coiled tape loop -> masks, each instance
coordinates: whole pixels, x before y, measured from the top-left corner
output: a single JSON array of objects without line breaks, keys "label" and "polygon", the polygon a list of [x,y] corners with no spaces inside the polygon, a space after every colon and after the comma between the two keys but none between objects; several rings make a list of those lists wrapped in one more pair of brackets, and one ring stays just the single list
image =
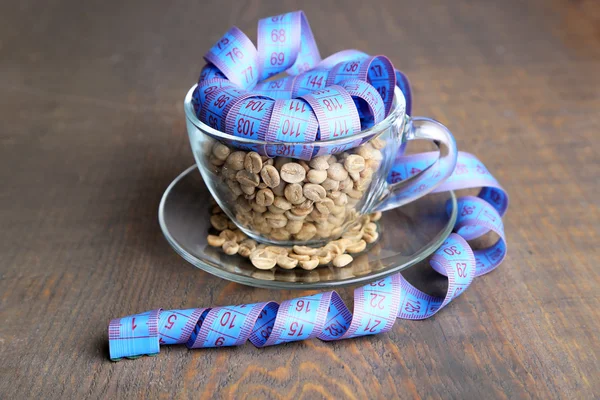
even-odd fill
[{"label": "coiled tape loop", "polygon": [[[263,140],[286,142],[312,142],[355,134],[376,124],[390,112],[397,80],[408,101],[406,109],[410,111],[410,86],[404,74],[395,70],[390,60],[383,56],[370,56],[357,50],[347,50],[336,53],[322,60],[306,17],[301,10],[259,20],[258,26],[258,50],[247,36],[236,27],[232,27],[207,53],[204,57],[208,64],[202,69],[193,99],[194,108],[199,119],[210,126],[234,136]],[[271,146],[260,154],[273,156],[288,152],[287,157],[309,159],[316,155],[326,154],[329,150],[310,143],[305,146]],[[266,100],[287,101],[274,104],[272,113],[243,108],[237,104],[253,98]],[[233,122],[253,120],[257,129],[232,129]],[[284,106],[300,104],[309,105],[303,112],[290,110],[282,112]],[[288,75],[274,80],[266,79],[284,72]],[[301,124],[299,131],[288,129],[292,124]],[[323,96],[324,90],[335,92],[333,96]],[[317,124],[315,136],[312,123],[316,118]],[[362,141],[355,141],[351,145],[359,145]],[[240,144],[232,139],[231,145]],[[238,115],[243,110],[244,116]]]}]

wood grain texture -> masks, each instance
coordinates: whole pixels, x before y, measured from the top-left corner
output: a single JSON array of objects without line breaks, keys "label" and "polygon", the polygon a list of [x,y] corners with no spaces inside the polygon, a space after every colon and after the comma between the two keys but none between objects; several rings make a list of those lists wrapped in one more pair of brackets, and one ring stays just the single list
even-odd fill
[{"label": "wood grain texture", "polygon": [[[499,398],[589,399],[600,397],[600,283],[599,264],[600,132],[600,9],[595,1],[409,1],[245,1],[175,2],[47,0],[0,3],[0,339],[0,398],[309,398]],[[172,179],[193,161],[187,140],[182,109],[182,97],[198,76],[204,51],[233,23],[254,39],[257,19],[302,7],[307,13],[323,56],[350,47],[387,55],[414,83],[415,114],[431,116],[445,123],[456,135],[460,148],[477,154],[511,194],[511,205],[505,222],[510,254],[499,270],[476,280],[467,293],[433,318],[418,322],[399,321],[389,334],[334,343],[308,341],[259,350],[250,345],[237,348],[189,351],[183,346],[165,347],[158,357],[113,363],[107,358],[107,322],[112,318],[160,307],[179,308],[289,299],[300,292],[258,290],[223,281],[193,268],[172,251],[160,233],[156,213],[161,194]],[[341,295],[350,300],[352,289],[343,289]]]}]

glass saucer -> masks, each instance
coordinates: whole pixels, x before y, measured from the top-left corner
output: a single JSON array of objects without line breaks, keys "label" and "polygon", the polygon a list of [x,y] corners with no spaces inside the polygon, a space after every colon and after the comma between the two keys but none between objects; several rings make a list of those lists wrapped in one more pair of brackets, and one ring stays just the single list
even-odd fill
[{"label": "glass saucer", "polygon": [[[331,288],[376,280],[410,267],[432,254],[450,234],[455,223],[457,214],[456,198],[453,192],[431,194],[400,208],[385,212],[379,223],[380,239],[361,254],[354,255],[354,262],[343,268],[326,266],[310,271],[300,269],[286,270],[277,267],[271,270],[258,270],[245,258],[238,255],[228,256],[218,248],[210,247],[206,240],[210,227],[210,205],[211,196],[196,166],[191,166],[179,175],[169,186],[163,195],[159,208],[159,222],[166,239],[179,255],[196,267],[222,278],[242,284],[266,288],[305,289]],[[447,214],[446,205],[450,199],[451,212]]]}]

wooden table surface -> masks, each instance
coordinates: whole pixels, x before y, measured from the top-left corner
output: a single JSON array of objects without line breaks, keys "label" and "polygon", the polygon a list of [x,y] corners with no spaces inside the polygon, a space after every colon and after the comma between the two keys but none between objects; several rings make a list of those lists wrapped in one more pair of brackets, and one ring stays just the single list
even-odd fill
[{"label": "wooden table surface", "polygon": [[[588,399],[600,397],[599,231],[600,161],[597,142],[600,137],[600,9],[594,0],[471,1],[467,0],[347,2],[255,1],[176,2],[51,0],[4,2],[0,5],[0,228],[0,399],[41,398],[263,398],[541,398]],[[175,176],[193,162],[184,124],[182,98],[199,74],[204,53],[233,23],[255,39],[257,19],[302,7],[306,11],[323,56],[348,47],[386,54],[414,83],[415,115],[427,115],[444,122],[455,134],[460,148],[477,154],[511,194],[511,204],[505,222],[510,254],[498,270],[477,280],[465,294],[433,318],[413,322],[400,320],[390,333],[329,344],[315,340],[262,349],[248,345],[236,348],[188,351],[184,346],[165,347],[159,356],[115,363],[108,361],[107,326],[109,319],[160,307],[181,308],[289,299],[301,292],[254,289],[218,279],[187,264],[166,243],[156,222],[160,195]],[[344,299],[351,299],[352,288],[340,290]]]}]

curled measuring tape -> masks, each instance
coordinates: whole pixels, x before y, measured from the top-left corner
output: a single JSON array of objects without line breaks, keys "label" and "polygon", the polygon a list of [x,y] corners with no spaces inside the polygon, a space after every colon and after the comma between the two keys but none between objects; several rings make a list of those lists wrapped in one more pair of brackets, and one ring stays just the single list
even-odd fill
[{"label": "curled measuring tape", "polygon": [[[236,27],[231,28],[204,56],[208,64],[202,69],[192,102],[198,118],[210,126],[234,136],[260,140],[283,142],[311,142],[355,134],[382,121],[389,112],[393,101],[394,89],[397,83],[405,97],[407,114],[411,113],[411,98],[410,85],[405,75],[394,68],[390,60],[384,56],[370,56],[357,50],[347,50],[336,53],[322,60],[306,17],[301,10],[259,20],[258,24],[257,49],[246,35]],[[289,157],[308,159],[329,150],[309,145],[299,145],[284,154]],[[260,109],[248,108],[248,99],[276,101]],[[266,149],[258,149],[259,153],[271,156],[278,155],[278,146],[270,146]],[[265,80],[283,72],[289,75],[275,80]]]},{"label": "curled measuring tape", "polygon": [[[352,314],[335,290],[285,301],[280,304],[268,302],[221,307],[180,310],[157,310],[112,320],[108,327],[110,358],[115,360],[159,353],[160,345],[184,344],[189,348],[236,346],[249,341],[258,347],[314,338],[329,341],[387,332],[391,329],[397,318],[417,320],[432,316],[461,294],[471,283],[475,277],[488,273],[499,265],[507,254],[502,218],[508,207],[508,196],[497,181],[477,158],[469,153],[459,152],[457,167],[452,176],[434,191],[456,190],[478,187],[482,188],[478,196],[466,196],[458,199],[458,216],[454,231],[430,259],[430,265],[439,273],[448,277],[448,290],[444,297],[431,296],[415,288],[398,273],[356,289],[354,293],[354,306]],[[429,167],[438,158],[435,152],[406,156],[398,156],[387,181],[394,182],[406,179]],[[479,237],[491,231],[498,235],[498,241],[488,248],[473,251],[466,241]]]}]

